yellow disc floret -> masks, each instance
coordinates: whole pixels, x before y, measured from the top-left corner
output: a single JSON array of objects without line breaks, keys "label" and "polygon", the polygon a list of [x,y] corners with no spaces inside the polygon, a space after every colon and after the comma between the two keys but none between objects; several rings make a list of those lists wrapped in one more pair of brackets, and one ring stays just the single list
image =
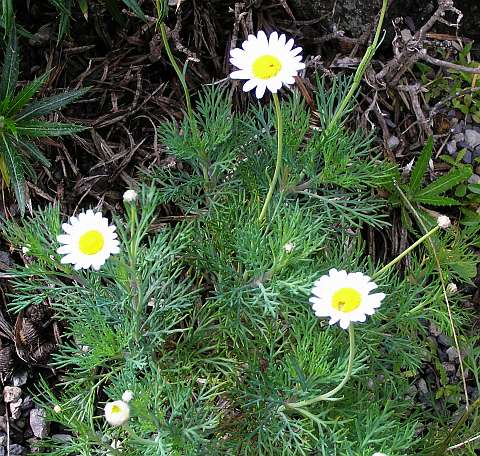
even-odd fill
[{"label": "yellow disc floret", "polygon": [[122,412],[122,409],[117,405],[112,405],[111,409],[111,413],[114,414],[116,414]]},{"label": "yellow disc floret", "polygon": [[345,287],[347,288],[341,288],[333,294],[331,303],[333,308],[342,312],[347,313],[351,312],[360,306],[361,302],[361,294],[355,289]]},{"label": "yellow disc floret", "polygon": [[281,71],[282,65],[279,59],[272,55],[264,55],[257,58],[253,63],[252,68],[252,72],[255,77],[259,79],[266,80],[276,76]]},{"label": "yellow disc floret", "polygon": [[104,245],[104,237],[102,233],[96,230],[89,230],[82,235],[79,240],[79,248],[80,252],[86,255],[93,255],[101,251]]}]

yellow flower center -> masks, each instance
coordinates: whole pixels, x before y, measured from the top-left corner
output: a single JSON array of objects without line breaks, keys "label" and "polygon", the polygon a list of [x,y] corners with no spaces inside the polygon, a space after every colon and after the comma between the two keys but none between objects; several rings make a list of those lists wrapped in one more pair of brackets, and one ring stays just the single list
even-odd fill
[{"label": "yellow flower center", "polygon": [[346,287],[338,290],[333,294],[332,299],[332,307],[342,312],[347,313],[351,312],[360,306],[361,300],[361,294],[355,289]]},{"label": "yellow flower center", "polygon": [[120,406],[116,405],[113,405],[111,408],[111,413],[114,414],[120,413],[122,411]]},{"label": "yellow flower center", "polygon": [[281,71],[282,65],[279,59],[272,55],[263,55],[255,60],[253,63],[252,68],[253,75],[257,78],[265,80],[274,77]]},{"label": "yellow flower center", "polygon": [[96,230],[89,230],[83,234],[80,238],[79,243],[79,248],[80,252],[86,255],[93,255],[99,252],[103,248],[104,244],[104,237],[102,233]]}]

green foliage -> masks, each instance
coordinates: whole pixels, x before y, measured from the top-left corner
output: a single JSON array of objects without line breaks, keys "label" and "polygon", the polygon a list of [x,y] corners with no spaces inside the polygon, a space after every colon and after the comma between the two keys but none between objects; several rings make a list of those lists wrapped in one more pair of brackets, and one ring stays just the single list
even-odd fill
[{"label": "green foliage", "polygon": [[[352,379],[346,384],[340,401],[318,403],[309,408],[310,417],[288,412],[283,404],[313,397],[338,384],[344,376],[348,357],[348,335],[314,316],[307,299],[314,281],[333,267],[372,275],[378,267],[365,255],[364,228],[386,227],[386,202],[374,196],[372,191],[394,179],[397,170],[379,159],[369,136],[340,127],[320,130],[310,128],[310,114],[298,96],[281,103],[286,126],[283,171],[265,222],[258,221],[275,163],[274,110],[259,105],[242,114],[234,113],[223,90],[209,87],[199,96],[195,118],[197,133],[186,120],[179,125],[166,121],[157,132],[171,155],[173,166],[153,171],[139,189],[139,201],[127,205],[125,216],[115,220],[121,243],[121,253],[112,257],[99,272],[77,272],[60,263],[56,249],[61,220],[58,207],[50,207],[21,222],[4,221],[2,227],[13,249],[29,248],[29,265],[8,272],[13,277],[10,307],[17,311],[34,303],[49,302],[67,330],[52,364],[63,373],[61,385],[41,384],[35,399],[46,408],[48,419],[67,428],[73,434],[70,441],[41,440],[42,453],[59,456],[115,454],[110,443],[120,441],[122,454],[135,455],[337,455],[370,456],[378,450],[392,456],[429,455],[431,446],[444,435],[443,424],[414,404],[408,396],[413,377],[438,355],[427,348],[425,321],[432,321],[449,335],[450,326],[433,260],[421,252],[413,255],[404,277],[392,271],[376,282],[387,297],[373,317],[356,327],[357,347]],[[446,272],[452,280],[463,280],[477,263],[464,239],[478,237],[475,226],[469,232],[436,237],[442,263],[451,263]],[[134,391],[128,427],[109,427],[101,415],[106,401],[118,400],[126,389]],[[332,112],[341,95],[333,93],[320,98],[319,112]],[[166,223],[157,223],[165,205],[175,206],[176,217]],[[468,323],[467,311],[455,311],[455,324],[460,328]],[[412,185],[420,192],[424,172],[416,168]],[[442,183],[431,192],[440,196],[449,184]],[[208,163],[207,180],[203,172],[202,163]],[[475,359],[469,361],[476,376]],[[417,429],[428,428],[422,436]]]},{"label": "green foliage", "polygon": [[84,130],[83,126],[67,123],[45,121],[38,119],[62,108],[83,95],[87,89],[71,91],[38,100],[33,99],[48,79],[48,73],[41,76],[29,83],[20,91],[16,92],[19,73],[19,55],[16,30],[14,25],[9,34],[0,81],[0,173],[5,183],[13,187],[20,209],[23,214],[26,203],[25,198],[25,181],[26,175],[33,178],[35,176],[31,161],[35,160],[48,167],[50,163],[32,139],[37,138],[68,135]]}]

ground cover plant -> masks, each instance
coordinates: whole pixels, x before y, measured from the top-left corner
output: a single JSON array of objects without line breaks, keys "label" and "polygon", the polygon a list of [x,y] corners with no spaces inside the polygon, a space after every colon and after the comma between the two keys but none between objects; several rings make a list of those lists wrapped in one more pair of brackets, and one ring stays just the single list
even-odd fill
[{"label": "ground cover plant", "polygon": [[[12,250],[25,254],[28,261],[7,271],[11,286],[8,309],[21,315],[32,306],[48,304],[62,324],[63,334],[49,364],[63,374],[56,385],[43,379],[32,392],[50,420],[63,430],[62,438],[52,436],[36,442],[40,454],[65,455],[360,455],[446,455],[449,447],[474,435],[478,402],[468,394],[465,377],[478,378],[478,352],[474,341],[462,337],[473,316],[460,305],[462,297],[456,288],[476,275],[478,226],[453,223],[437,210],[460,203],[447,193],[470,177],[472,167],[461,165],[428,184],[427,167],[434,141],[428,140],[409,176],[382,157],[371,133],[348,123],[361,79],[379,43],[385,0],[376,33],[354,77],[314,78],[314,111],[299,93],[295,79],[304,66],[301,50],[283,34],[258,32],[231,52],[231,80],[243,80],[237,88],[253,92],[246,110],[237,109],[228,93],[234,81],[203,87],[191,101],[185,69],[174,58],[165,28],[166,4],[157,2],[158,27],[166,51],[185,95],[186,112],[182,120],[166,120],[156,125],[157,140],[166,146],[172,166],[153,166],[123,193],[123,212],[83,206],[74,214],[64,214],[57,203],[38,209],[23,219],[2,219],[2,231]],[[381,233],[390,223],[389,210],[400,207],[413,241],[396,256],[387,253],[382,261],[366,252],[365,232]],[[451,407],[441,412],[412,400],[412,383],[427,361],[440,365],[442,394],[452,398]],[[444,367],[429,338],[429,326],[433,324],[456,341],[464,385],[450,385]],[[462,445],[462,454],[475,455],[474,445]],[[165,207],[174,208],[174,216],[161,217]]]}]

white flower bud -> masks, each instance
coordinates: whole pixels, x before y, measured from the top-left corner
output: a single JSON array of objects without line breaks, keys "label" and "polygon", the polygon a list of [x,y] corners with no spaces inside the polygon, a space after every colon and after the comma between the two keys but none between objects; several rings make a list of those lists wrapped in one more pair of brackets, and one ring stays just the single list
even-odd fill
[{"label": "white flower bud", "polygon": [[57,404],[53,407],[54,412],[56,413],[60,413],[62,411],[61,407]]},{"label": "white flower bud", "polygon": [[444,215],[440,215],[437,219],[437,222],[440,227],[440,228],[445,229],[449,228],[451,224],[450,218]]},{"label": "white flower bud", "polygon": [[456,284],[451,282],[451,283],[448,284],[446,288],[447,293],[452,295],[456,293],[458,290],[457,286]]},{"label": "white flower bud", "polygon": [[23,254],[27,254],[29,251],[30,250],[29,247],[25,246],[22,247],[22,252]]},{"label": "white flower bud", "polygon": [[123,195],[123,201],[127,203],[131,203],[135,201],[136,201],[137,197],[138,196],[136,191],[131,189],[126,191],[125,191]]},{"label": "white flower bud", "polygon": [[289,242],[284,245],[284,249],[286,253],[290,253],[294,250],[295,246],[293,243],[292,243]]},{"label": "white flower bud", "polygon": [[132,391],[128,390],[127,390],[123,393],[122,398],[123,401],[128,403],[129,402],[133,399],[134,395]]},{"label": "white flower bud", "polygon": [[386,454],[378,452],[376,452],[371,456],[387,456]]},{"label": "white flower bud", "polygon": [[117,400],[119,401],[110,402],[105,405],[104,414],[105,412],[105,418],[110,425],[115,426],[119,426],[127,422],[130,416],[130,409],[127,403],[121,400]]}]

